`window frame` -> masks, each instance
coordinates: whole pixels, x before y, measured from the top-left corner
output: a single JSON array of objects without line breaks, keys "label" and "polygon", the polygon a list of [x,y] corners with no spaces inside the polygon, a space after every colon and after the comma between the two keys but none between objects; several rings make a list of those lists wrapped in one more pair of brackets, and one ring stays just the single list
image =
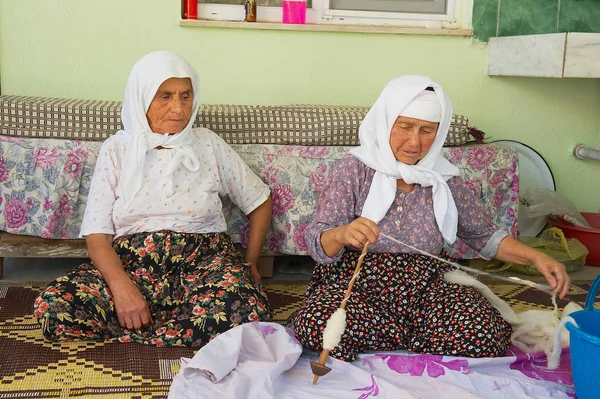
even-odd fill
[{"label": "window frame", "polygon": [[[355,10],[371,12],[411,13],[428,14],[445,14],[448,0],[328,0],[324,3],[328,3],[330,9],[335,10]],[[364,10],[359,7],[369,4],[370,9]],[[331,3],[343,3],[335,7]],[[378,10],[378,8],[386,8],[383,10]]]},{"label": "window frame", "polygon": [[446,13],[417,13],[365,11],[346,10],[330,9],[330,0],[323,0],[323,10],[320,23],[364,25],[384,25],[435,28],[471,28],[471,18],[460,18],[462,13],[463,7],[472,10],[473,0],[447,0],[446,9]]},{"label": "window frame", "polygon": [[[470,29],[472,25],[472,16],[473,0],[447,0],[446,14],[410,13],[391,13],[371,11],[340,10],[330,9],[328,0],[312,0],[312,8],[307,8],[306,15],[306,24],[326,25],[389,26],[417,28],[441,28],[454,29],[459,28]],[[210,3],[198,3],[198,18],[202,20],[227,21],[244,21],[244,5],[237,5]],[[282,7],[266,6],[257,6],[257,22],[281,23]]]}]

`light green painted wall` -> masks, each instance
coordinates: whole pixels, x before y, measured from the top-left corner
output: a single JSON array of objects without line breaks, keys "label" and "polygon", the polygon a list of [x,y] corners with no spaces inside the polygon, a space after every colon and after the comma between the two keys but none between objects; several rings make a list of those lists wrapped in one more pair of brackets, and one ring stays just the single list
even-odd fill
[{"label": "light green painted wall", "polygon": [[574,145],[580,143],[600,149],[600,79],[491,78],[486,75],[488,49],[485,44],[472,42],[469,38],[373,34],[294,32],[178,27],[179,2],[162,0],[108,0],[92,2],[77,0],[0,0],[0,74],[2,81],[2,94],[121,100],[129,69],[139,57],[152,50],[169,49],[180,53],[196,66],[201,76],[202,99],[203,103],[268,104],[305,103],[371,105],[388,80],[403,74],[416,73],[429,75],[443,85],[453,102],[455,112],[467,115],[472,124],[485,131],[489,139],[511,139],[523,142],[537,149],[548,162],[557,180],[557,189],[573,201],[583,211],[600,212],[600,161],[578,161],[570,154]]}]

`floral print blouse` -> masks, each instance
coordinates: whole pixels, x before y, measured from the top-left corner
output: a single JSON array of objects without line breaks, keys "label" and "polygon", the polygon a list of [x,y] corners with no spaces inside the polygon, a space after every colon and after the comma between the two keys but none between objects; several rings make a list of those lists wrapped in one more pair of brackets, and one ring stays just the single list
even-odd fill
[{"label": "floral print blouse", "polygon": [[177,149],[152,149],[147,151],[144,167],[142,186],[130,207],[125,208],[122,199],[115,195],[127,146],[119,135],[112,136],[103,143],[98,156],[82,223],[80,236],[98,233],[120,236],[141,232],[168,230],[184,233],[210,233],[228,231],[222,208],[221,196],[227,196],[247,215],[268,199],[270,188],[257,177],[230,146],[212,131],[204,128],[194,129],[195,141],[192,146],[199,158],[201,165],[199,171],[191,172],[181,164],[171,175],[166,172]]},{"label": "floral print blouse", "polygon": [[[326,255],[320,241],[321,234],[326,230],[347,224],[360,216],[375,173],[374,169],[369,168],[353,155],[347,154],[333,168],[319,199],[316,212],[311,223],[306,228],[305,235],[308,251],[315,261],[322,263],[331,263],[339,260],[344,252],[344,248],[333,258]],[[378,224],[382,233],[432,254],[439,255],[442,251],[444,240],[435,220],[431,188],[416,185],[413,191],[408,193],[398,189],[393,203],[385,216]],[[495,255],[501,242],[508,234],[493,223],[492,216],[479,201],[460,177],[454,177],[447,181],[457,207],[459,217],[457,235],[484,258],[489,259]],[[369,246],[369,252],[414,253],[411,249],[380,236],[376,243]]]}]

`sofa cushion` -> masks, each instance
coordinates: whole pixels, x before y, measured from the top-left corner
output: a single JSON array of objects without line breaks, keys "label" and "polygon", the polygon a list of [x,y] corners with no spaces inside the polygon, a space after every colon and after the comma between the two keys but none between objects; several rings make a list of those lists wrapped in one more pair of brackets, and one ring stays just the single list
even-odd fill
[{"label": "sofa cushion", "polygon": [[[211,105],[201,105],[194,126],[201,126],[211,129],[230,144],[281,144],[336,146],[355,146],[359,144],[357,131],[369,108],[356,106],[295,105],[277,106]],[[36,97],[14,96],[0,96],[0,134],[10,136],[37,138],[54,138],[103,141],[121,128],[120,111],[122,102],[114,101],[76,100]],[[470,128],[468,119],[464,116],[454,114],[445,145],[462,145],[468,140]]]}]

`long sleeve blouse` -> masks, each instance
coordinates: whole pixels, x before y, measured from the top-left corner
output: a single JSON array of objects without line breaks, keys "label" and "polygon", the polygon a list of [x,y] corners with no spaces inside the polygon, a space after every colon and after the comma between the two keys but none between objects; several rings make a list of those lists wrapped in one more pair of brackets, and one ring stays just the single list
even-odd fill
[{"label": "long sleeve blouse", "polygon": [[[329,229],[350,223],[360,216],[372,182],[375,172],[352,155],[348,154],[339,161],[331,171],[326,184],[320,195],[315,215],[304,233],[310,255],[319,263],[329,263],[339,260],[344,252],[344,248],[334,258],[326,255],[321,244],[321,234]],[[435,220],[431,188],[416,185],[410,193],[398,189],[393,203],[385,216],[378,224],[381,232],[429,253],[438,255],[442,252],[444,240]],[[495,255],[501,242],[508,234],[494,224],[491,213],[478,200],[460,177],[454,177],[447,181],[458,209],[458,237],[487,260]],[[380,236],[376,243],[369,246],[369,252],[385,253],[414,253],[411,249]]]}]

